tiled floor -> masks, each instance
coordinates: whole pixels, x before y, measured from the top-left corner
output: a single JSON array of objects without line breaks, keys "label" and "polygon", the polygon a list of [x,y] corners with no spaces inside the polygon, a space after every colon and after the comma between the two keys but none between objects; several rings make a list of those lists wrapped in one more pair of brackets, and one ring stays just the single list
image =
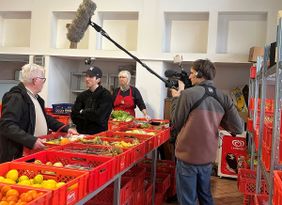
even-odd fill
[{"label": "tiled floor", "polygon": [[[243,196],[239,191],[238,193],[237,185],[237,181],[236,179],[222,178],[216,177],[212,177],[212,192],[214,200],[215,205],[243,205]],[[162,205],[176,205],[179,203],[165,203]]]}]

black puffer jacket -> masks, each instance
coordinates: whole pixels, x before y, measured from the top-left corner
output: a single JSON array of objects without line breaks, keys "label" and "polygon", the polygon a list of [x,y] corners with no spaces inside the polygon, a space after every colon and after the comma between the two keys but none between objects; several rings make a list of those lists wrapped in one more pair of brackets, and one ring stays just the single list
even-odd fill
[{"label": "black puffer jacket", "polygon": [[104,131],[108,129],[108,120],[110,116],[112,109],[112,97],[109,91],[100,85],[94,92],[87,90],[79,94],[73,106],[72,111],[71,117],[73,122],[77,127],[77,131],[82,134],[93,134],[98,133]]},{"label": "black puffer jacket", "polygon": [[[33,136],[35,128],[35,109],[34,105],[32,101],[28,95],[25,87],[21,82],[3,96],[2,103],[2,115],[0,121],[0,163],[13,160],[17,158],[22,157],[23,151],[23,147],[26,147],[30,149],[33,148],[37,137]],[[38,95],[38,100],[41,107],[46,118],[48,128],[55,131],[65,125],[52,117],[46,114],[44,108],[44,100]],[[67,131],[69,127],[66,127],[61,130],[63,131]]]}]

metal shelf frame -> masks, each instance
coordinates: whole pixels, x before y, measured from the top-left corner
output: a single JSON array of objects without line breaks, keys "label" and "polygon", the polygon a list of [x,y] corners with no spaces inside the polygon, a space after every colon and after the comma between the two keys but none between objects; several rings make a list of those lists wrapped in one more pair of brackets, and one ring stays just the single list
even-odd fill
[{"label": "metal shelf frame", "polygon": [[[282,90],[282,45],[281,47],[282,39],[282,32],[281,28],[282,22],[282,18],[279,19],[279,24],[277,28],[277,64],[268,69],[268,67],[270,46],[265,46],[264,53],[264,57],[258,57],[257,64],[257,71],[255,79],[250,79],[250,90],[249,99],[253,97],[254,99],[254,113],[250,113],[250,117],[253,118],[253,127],[256,128],[258,104],[259,97],[261,101],[260,108],[260,114],[258,144],[258,150],[257,154],[258,160],[257,172],[256,185],[256,193],[260,193],[261,179],[262,174],[266,180],[269,196],[269,205],[272,205],[273,189],[273,170],[282,170],[282,166],[279,161],[280,129],[281,122]],[[270,170],[266,172],[266,169],[262,161],[262,152],[263,134],[265,114],[265,100],[268,93],[269,87],[267,89],[267,85],[271,85],[275,86],[274,99],[274,110],[272,136],[272,144],[270,164]],[[253,168],[254,152],[254,146],[252,142],[251,153],[251,168]]]},{"label": "metal shelf frame", "polygon": [[[88,201],[95,196],[113,182],[114,182],[114,190],[113,205],[120,205],[120,193],[121,179],[122,175],[126,172],[136,164],[140,161],[142,160],[142,159],[133,163],[128,167],[124,170],[116,175],[110,180],[94,191],[90,193],[78,202],[77,201],[76,205],[82,205],[86,203]],[[157,148],[156,148],[149,153],[145,154],[148,155],[152,154],[151,155],[152,159],[151,170],[152,192],[152,205],[154,205],[155,191],[156,176],[157,158]]]}]

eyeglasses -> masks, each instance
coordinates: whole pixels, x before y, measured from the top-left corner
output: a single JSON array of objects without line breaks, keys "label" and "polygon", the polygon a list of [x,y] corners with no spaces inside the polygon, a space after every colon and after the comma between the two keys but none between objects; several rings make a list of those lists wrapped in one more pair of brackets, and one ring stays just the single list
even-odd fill
[{"label": "eyeglasses", "polygon": [[125,76],[119,76],[119,78],[128,78]]},{"label": "eyeglasses", "polygon": [[41,79],[44,83],[46,80],[46,78],[44,77],[36,77],[34,78]]}]

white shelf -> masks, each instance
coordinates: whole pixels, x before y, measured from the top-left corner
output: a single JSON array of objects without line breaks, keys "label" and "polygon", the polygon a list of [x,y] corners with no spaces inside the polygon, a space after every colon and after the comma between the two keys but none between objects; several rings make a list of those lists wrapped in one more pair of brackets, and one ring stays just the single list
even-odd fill
[{"label": "white shelf", "polygon": [[207,53],[208,28],[209,20],[209,12],[164,12],[165,20],[164,44],[164,51],[167,52],[194,53]]},{"label": "white shelf", "polygon": [[0,11],[0,47],[21,47],[25,48],[26,47],[30,47],[31,22],[31,11]]},{"label": "white shelf", "polygon": [[[259,46],[263,47],[266,43],[267,25],[267,12],[219,12],[218,17],[217,45],[216,49],[217,53],[242,54],[248,54],[250,47],[255,46]],[[251,33],[256,35],[248,35]]]},{"label": "white shelf", "polygon": [[[137,49],[138,19],[138,12],[99,12],[98,14],[100,21],[100,26],[107,32],[109,36],[121,45],[126,49],[132,51],[136,51]],[[103,37],[100,35],[98,35],[96,49],[99,50],[106,50],[113,51],[120,50],[114,44],[107,39]]]},{"label": "white shelf", "polygon": [[[52,25],[51,30],[52,28],[51,44],[52,48],[67,49],[70,47],[70,43],[66,37],[67,31],[67,24],[70,24],[75,17],[76,16],[76,12],[61,12],[57,11],[52,13]],[[77,45],[78,50],[79,49],[88,49],[89,41],[89,30],[87,30],[84,34],[83,38],[81,40]]]}]

